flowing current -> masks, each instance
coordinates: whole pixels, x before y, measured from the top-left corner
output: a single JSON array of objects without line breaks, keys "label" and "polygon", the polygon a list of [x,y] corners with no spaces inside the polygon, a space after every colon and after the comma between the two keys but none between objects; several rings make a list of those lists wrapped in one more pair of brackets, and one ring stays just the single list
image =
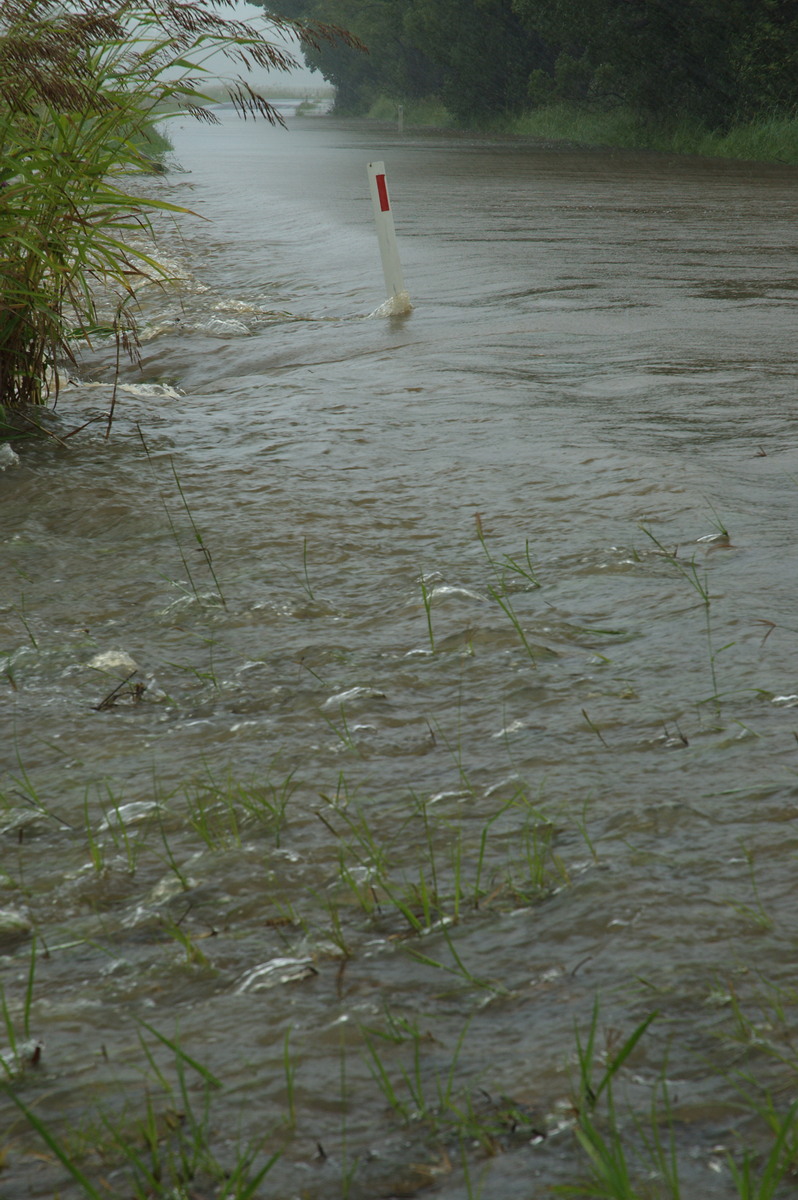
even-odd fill
[{"label": "flowing current", "polygon": [[[150,1102],[164,1126],[161,1150],[193,1119],[228,1172],[251,1143],[256,1168],[281,1153],[256,1195],[374,1200],[431,1189],[448,1199],[531,1200],[586,1177],[588,1162],[573,1133],[582,1097],[577,1049],[595,1030],[594,1084],[635,1029],[657,1014],[615,1076],[615,1100],[634,1175],[664,1187],[638,1133],[665,1088],[684,1196],[736,1197],[729,1157],[768,1148],[766,1129],[740,1099],[740,1075],[779,1102],[794,1070],[775,1061],[795,1014],[798,683],[795,523],[798,483],[795,419],[796,174],[792,168],[439,135],[407,135],[327,118],[291,119],[288,133],[221,112],[221,125],[173,130],[175,168],[151,188],[190,213],[157,219],[158,254],[175,280],[141,292],[141,365],[124,364],[110,439],[101,420],[65,442],[21,443],[0,474],[0,600],[3,782],[0,797],[0,939],[6,1071],[17,1095],[108,1195],[133,1195],[126,1163]],[[0,1193],[8,1199],[86,1194],[9,1098],[0,1099]],[[384,296],[365,167],[384,159],[412,312],[403,318],[373,315]],[[110,408],[113,353],[96,346],[58,401],[59,434]],[[204,1160],[169,1196],[218,1195],[223,1185]]]}]

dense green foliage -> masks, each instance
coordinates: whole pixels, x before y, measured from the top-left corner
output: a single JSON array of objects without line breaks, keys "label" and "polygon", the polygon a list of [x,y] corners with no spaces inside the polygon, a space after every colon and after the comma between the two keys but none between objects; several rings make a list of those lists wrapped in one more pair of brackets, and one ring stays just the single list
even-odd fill
[{"label": "dense green foliage", "polygon": [[288,0],[282,7],[294,16],[311,17],[340,23],[362,38],[371,52],[367,61],[340,47],[306,52],[307,60],[337,86],[339,111],[364,111],[380,93],[405,101],[432,94],[440,96],[459,120],[474,121],[561,102],[595,108],[625,107],[657,122],[696,119],[712,131],[773,114],[793,116],[798,102],[798,0],[588,0],[385,0]]}]

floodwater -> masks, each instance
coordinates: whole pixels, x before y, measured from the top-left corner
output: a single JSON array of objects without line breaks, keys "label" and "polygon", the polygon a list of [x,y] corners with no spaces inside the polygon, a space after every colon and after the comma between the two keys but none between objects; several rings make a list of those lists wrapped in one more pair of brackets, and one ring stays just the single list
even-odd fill
[{"label": "floodwater", "polygon": [[[596,1121],[604,1122],[601,1071],[648,1016],[658,1014],[614,1079],[620,1134],[640,1195],[672,1195],[640,1138],[657,1098],[663,1146],[671,1135],[685,1197],[736,1197],[729,1159],[767,1153],[773,1137],[751,1113],[756,1100],[784,1113],[794,1093],[798,716],[796,581],[796,172],[790,168],[392,131],[324,118],[291,120],[289,133],[222,114],[221,126],[174,129],[176,169],[151,183],[158,196],[202,216],[157,217],[158,252],[176,278],[141,294],[141,367],[124,364],[110,439],[99,421],[65,442],[24,445],[0,476],[3,784],[0,799],[0,939],[7,1073],[19,1098],[103,1196],[155,1195],[155,1182],[130,1184],[130,1159],[159,1161],[164,1196],[246,1195],[220,1177],[252,1143],[255,1169],[282,1152],[255,1194],[284,1200],[410,1196],[534,1200],[588,1175],[574,1131],[580,1102],[576,1047],[595,1019]],[[0,1101],[3,1198],[87,1195],[8,1098]],[[365,167],[385,160],[412,314],[373,316],[384,296]],[[97,346],[58,400],[61,434],[109,410],[113,352]],[[179,1167],[179,1138],[214,1154]],[[157,1130],[144,1151],[148,1103]]]}]

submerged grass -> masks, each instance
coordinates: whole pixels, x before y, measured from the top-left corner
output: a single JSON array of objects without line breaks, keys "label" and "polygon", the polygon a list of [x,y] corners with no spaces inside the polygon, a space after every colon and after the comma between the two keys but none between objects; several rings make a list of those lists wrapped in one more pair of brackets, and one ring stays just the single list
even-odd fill
[{"label": "submerged grass", "polygon": [[0,1056],[0,1081],[4,1076],[9,1080],[19,1077],[30,1067],[35,1067],[38,1063],[41,1051],[41,1044],[31,1035],[31,1011],[36,971],[37,949],[37,940],[35,934],[31,942],[30,959],[20,1015],[21,1021],[14,1015],[4,986],[0,982],[0,1014],[8,1048]]},{"label": "submerged grass", "polygon": [[[338,891],[380,927],[399,916],[410,934],[420,935],[432,929],[460,923],[471,913],[537,904],[569,881],[568,870],[554,848],[555,827],[520,790],[483,819],[474,831],[467,833],[462,824],[449,817],[436,815],[426,799],[414,796],[388,817],[385,811],[359,802],[343,808],[326,796],[327,811],[317,810],[317,816],[332,835],[338,859]],[[415,849],[408,863],[408,844]]]},{"label": "submerged grass", "polygon": [[[106,1173],[124,1174],[125,1194],[136,1200],[164,1200],[200,1194],[197,1189],[211,1187],[217,1200],[250,1200],[279,1159],[280,1152],[263,1153],[263,1140],[237,1147],[232,1160],[227,1152],[222,1159],[213,1145],[216,1139],[212,1094],[223,1085],[209,1070],[183,1050],[177,1038],[171,1039],[143,1021],[142,1028],[172,1052],[173,1060],[169,1076],[158,1064],[144,1037],[139,1038],[150,1081],[157,1093],[147,1090],[137,1110],[128,1100],[118,1114],[99,1109],[91,1125],[95,1132],[84,1142],[82,1152],[76,1139],[63,1137],[12,1089],[8,1096],[52,1156],[88,1200],[101,1200],[108,1195]],[[189,1072],[199,1078],[199,1089],[189,1077]],[[99,1176],[94,1162],[100,1157]]]},{"label": "submerged grass", "polygon": [[[342,779],[317,816],[330,839],[324,861],[339,865],[317,889],[304,892],[300,913],[285,914],[285,955],[296,956],[315,944],[338,960],[337,998],[345,998],[346,963],[367,962],[376,932],[402,956],[436,1001],[428,1016],[417,1000],[381,993],[381,1016],[361,1021],[341,1047],[341,1196],[369,1196],[360,1143],[349,1127],[343,1098],[356,1063],[365,1068],[385,1111],[411,1138],[410,1145],[461,1174],[467,1194],[490,1193],[489,1163],[498,1153],[532,1153],[558,1124],[554,1112],[533,1112],[524,1096],[505,1095],[481,1049],[480,1027],[493,1005],[515,1006],[520,999],[504,979],[483,978],[471,961],[466,939],[476,923],[559,894],[567,898],[570,876],[555,846],[559,829],[521,792],[474,818],[437,810],[426,798],[412,797],[400,809],[359,801]],[[5,1097],[83,1196],[104,1197],[108,1178],[135,1200],[210,1194],[237,1200],[273,1194],[263,1184],[288,1150],[308,1135],[319,1115],[301,1063],[310,1050],[294,1016],[276,1030],[273,1068],[281,1082],[281,1110],[271,1105],[264,1138],[231,1140],[218,1134],[226,1093],[224,1072],[208,1066],[176,1036],[166,1036],[152,1019],[137,1019],[138,1061],[145,1086],[137,1102],[122,1081],[92,1118],[93,1136],[46,1114],[46,1083],[36,1080],[42,1052],[37,1032],[48,1011],[38,1006],[40,943],[34,938],[18,990],[0,992],[2,1023],[10,1052],[4,1057]],[[624,1034],[602,1029],[598,999],[585,1032],[578,1028],[574,1039],[576,1070],[567,1120],[582,1165],[558,1194],[605,1200],[685,1200],[691,1167],[683,1133],[690,1123],[669,1093],[666,1050],[661,1067],[646,1070],[647,1094],[641,1107],[639,1078],[630,1097],[626,1085],[653,1027],[667,1021],[667,1013],[649,1013]],[[198,855],[223,855],[264,822],[270,839],[286,832],[297,785],[291,772],[282,781],[257,786],[209,776],[188,790],[159,795],[156,812],[132,829],[114,792],[83,797],[89,857],[98,880],[107,879],[111,849],[129,870],[151,879],[154,862],[171,873],[188,902],[182,917],[164,908],[155,936],[178,952],[176,961],[195,980],[220,977],[215,942],[200,942],[189,921]],[[777,1200],[798,1159],[798,1104],[782,1099],[798,1079],[798,1057],[793,1038],[794,992],[763,980],[758,1015],[733,993],[726,1025],[730,1043],[771,1063],[778,1079],[761,1079],[754,1062],[717,1078],[729,1095],[728,1108],[754,1122],[750,1137],[728,1144],[725,1170],[739,1200]],[[569,833],[597,856],[595,838],[583,836],[576,821]],[[103,814],[102,829],[91,815],[94,806]],[[17,1129],[14,1158],[21,1153]]]},{"label": "submerged grass", "polygon": [[[109,1176],[120,1195],[154,1198],[266,1196],[283,1153],[320,1141],[313,1124],[325,1116],[302,1061],[326,1053],[340,1058],[340,1097],[334,1097],[341,1147],[334,1187],[328,1178],[317,1194],[372,1197],[369,1151],[354,1115],[355,1104],[370,1106],[381,1132],[389,1120],[401,1129],[407,1156],[433,1158],[426,1181],[454,1173],[468,1195],[490,1194],[489,1161],[501,1151],[526,1154],[564,1132],[548,1097],[543,1115],[531,1112],[527,1094],[537,1086],[530,1066],[523,1093],[507,1095],[479,1036],[494,1015],[521,1026],[535,997],[530,983],[494,977],[472,936],[501,938],[515,922],[528,922],[530,947],[547,910],[565,924],[578,882],[609,876],[602,831],[571,795],[550,807],[515,779],[496,790],[474,783],[465,740],[437,729],[432,742],[448,749],[458,792],[364,793],[341,772],[332,788],[320,793],[269,745],[269,766],[257,775],[214,770],[209,763],[186,785],[160,789],[157,780],[129,807],[116,784],[82,785],[77,806],[62,791],[43,796],[19,755],[13,797],[0,797],[7,811],[21,802],[59,851],[63,880],[87,901],[70,912],[55,949],[97,949],[115,968],[128,957],[159,971],[154,1003],[197,1004],[210,994],[236,1010],[243,949],[292,965],[305,963],[331,1014],[308,1045],[301,1002],[272,992],[264,1006],[273,1035],[270,1060],[259,1040],[252,1053],[270,1061],[280,1104],[262,1101],[269,1138],[219,1147],[218,1129],[231,1121],[225,1070],[160,1033],[153,1019],[137,1023],[137,1061],[147,1086],[137,1102],[121,1078],[93,1123],[99,1136],[81,1142],[72,1123],[46,1116],[46,1091],[25,1054],[49,1010],[36,1004],[41,941],[34,939],[18,988],[2,992],[2,1022],[11,1052],[4,1093],[46,1152],[87,1196],[106,1195]],[[569,1102],[567,1124],[579,1162],[564,1193],[609,1200],[685,1200],[691,1167],[683,1142],[693,1119],[672,1100],[666,1076],[667,1053],[649,1081],[644,1107],[624,1086],[655,1019],[624,1008],[620,1021],[633,1031],[601,1042],[597,1004],[586,1032],[574,1036],[578,1078]],[[758,1083],[755,1067],[718,1082],[725,1106],[748,1115],[753,1125],[723,1152],[728,1181],[746,1200],[777,1200],[798,1156],[796,1110],[783,1097],[798,1078],[798,1056],[790,1042],[796,998],[774,984],[758,1021],[735,996],[726,1023],[745,1053],[766,1055],[779,1080]],[[541,577],[529,547],[503,555],[492,549],[478,520],[476,558],[495,608],[513,629],[509,653],[529,678],[527,630],[517,614],[521,604],[542,602]],[[649,536],[652,571],[669,575],[709,613],[709,572]],[[30,904],[36,922],[61,924],[49,910],[51,881],[32,881],[21,867],[8,892]],[[746,854],[753,904],[733,906],[753,930],[770,929],[776,919],[756,884],[753,849]],[[14,853],[28,871],[42,851],[22,824]],[[347,749],[356,748],[356,734],[343,706],[328,726]],[[718,695],[709,618],[696,641],[702,679],[707,640],[714,696]],[[578,962],[565,977],[563,1003],[585,1005]],[[592,700],[583,718],[606,750],[614,747],[593,718]],[[364,996],[382,1017],[350,1018]],[[178,487],[190,533],[202,554],[202,540]],[[140,994],[114,1011],[147,1011]],[[301,589],[312,594],[305,540]],[[249,1054],[250,1027],[230,1055]],[[96,920],[89,938],[82,923],[88,910]],[[437,649],[427,604],[429,648]],[[83,813],[74,825],[60,812]],[[196,606],[206,619],[216,606]],[[576,629],[602,637],[615,631]],[[168,1071],[155,1053],[170,1055]],[[296,974],[280,990],[298,987]]]},{"label": "submerged grass", "polygon": [[[197,550],[202,556],[216,589],[213,603],[217,603],[226,608],[227,603],[214,567],[212,555],[204,539],[189,502],[172,456],[167,455],[171,477],[180,500],[180,505],[188,522]],[[136,425],[138,436],[159,490],[159,494],[165,516],[187,578],[191,594],[199,605],[206,602],[205,594],[200,591],[195,580],[165,493],[159,485],[156,461],[151,452],[140,425]]]}]

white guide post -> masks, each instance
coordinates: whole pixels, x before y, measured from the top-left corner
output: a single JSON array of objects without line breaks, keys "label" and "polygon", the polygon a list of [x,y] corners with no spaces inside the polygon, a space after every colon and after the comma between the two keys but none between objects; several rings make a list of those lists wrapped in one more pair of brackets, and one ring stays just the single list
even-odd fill
[{"label": "white guide post", "polygon": [[378,239],[387,293],[387,302],[377,311],[382,315],[399,315],[411,311],[412,305],[405,287],[396,239],[394,223],[387,186],[384,162],[373,162],[368,164],[368,174]]}]

